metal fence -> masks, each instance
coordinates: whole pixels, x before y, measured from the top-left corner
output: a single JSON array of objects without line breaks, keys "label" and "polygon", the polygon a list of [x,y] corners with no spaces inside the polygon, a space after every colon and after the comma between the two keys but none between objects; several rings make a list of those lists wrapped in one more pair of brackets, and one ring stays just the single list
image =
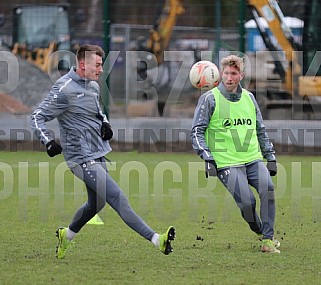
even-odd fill
[{"label": "metal fence", "polygon": [[[246,73],[245,87],[266,89],[266,85],[256,84],[257,79],[265,77],[269,80],[268,85],[281,89],[281,85],[274,72],[273,60],[269,54],[257,56],[256,52],[266,50],[256,26],[250,25],[251,16],[247,8],[241,20],[240,3],[245,1],[198,1],[188,0],[182,1],[186,12],[178,17],[172,33],[169,46],[166,51],[166,60],[157,69],[158,74],[151,72],[155,90],[149,93],[141,86],[137,88],[137,81],[142,77],[138,72],[137,60],[141,54],[135,55],[136,51],[145,51],[141,45],[148,37],[157,15],[157,11],[162,7],[163,0],[156,3],[139,0],[132,2],[120,1],[78,0],[61,1],[13,0],[9,2],[1,1],[0,6],[0,14],[4,15],[6,21],[0,30],[0,37],[4,48],[12,48],[12,37],[14,30],[14,19],[13,7],[22,3],[39,5],[53,3],[67,4],[69,13],[71,50],[84,43],[100,44],[105,47],[106,39],[110,40],[109,50],[114,53],[108,60],[108,64],[112,67],[108,75],[109,93],[106,87],[105,76],[101,82],[103,89],[103,96],[108,97],[110,106],[110,115],[116,117],[125,116],[166,116],[191,117],[192,111],[200,94],[198,90],[192,88],[188,78],[188,73],[192,63],[201,59],[213,60],[218,66],[221,57],[233,51],[237,52],[242,49],[242,42],[245,42],[245,52],[249,62],[250,74]],[[39,83],[28,80],[28,74],[36,74],[33,67],[28,68],[28,62],[24,62],[17,88],[10,94],[31,108],[45,96],[43,90],[50,88],[51,80],[44,79],[39,91]],[[301,17],[303,8],[308,7],[308,2],[300,2],[301,9],[296,9],[297,3],[286,3],[282,1],[281,6],[286,16]],[[295,39],[299,42],[305,41],[300,28],[294,28]],[[273,115],[266,118],[272,118],[276,115],[280,118],[292,118],[275,108]],[[295,119],[314,119],[319,117],[309,115],[307,116],[296,116]],[[26,93],[24,86],[19,86],[28,81],[28,88],[32,91]],[[260,106],[266,110],[266,100],[259,100]],[[47,74],[39,74],[34,76],[43,79]],[[110,26],[110,36],[106,31],[106,25]],[[289,111],[297,115],[298,113],[293,108]],[[318,101],[317,95],[310,101]],[[151,83],[145,80],[144,85]]]},{"label": "metal fence", "polygon": [[[114,24],[111,27],[111,41],[110,50],[119,53],[110,73],[109,82],[109,86],[111,97],[111,108],[112,116],[124,115],[157,116],[159,115],[192,117],[192,108],[194,108],[200,92],[191,86],[188,77],[189,71],[193,63],[200,60],[215,60],[217,56],[216,44],[217,30],[212,28],[202,28],[182,26],[177,26],[174,28],[169,47],[166,51],[167,60],[161,65],[157,67],[158,76],[153,86],[156,86],[156,91],[150,91],[150,95],[146,93],[150,86],[137,88],[137,65],[136,58],[132,59],[135,51],[141,51],[140,45],[148,36],[152,26],[144,25],[136,25]],[[221,29],[222,39],[219,40],[225,44],[219,50],[238,50],[239,35],[236,29]],[[158,110],[157,108],[165,108],[165,110]]]}]

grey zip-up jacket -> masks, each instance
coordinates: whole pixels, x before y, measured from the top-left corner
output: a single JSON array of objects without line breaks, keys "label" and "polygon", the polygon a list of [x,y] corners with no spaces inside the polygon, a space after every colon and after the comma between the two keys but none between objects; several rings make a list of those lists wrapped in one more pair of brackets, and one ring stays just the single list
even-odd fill
[{"label": "grey zip-up jacket", "polygon": [[60,141],[62,148],[62,152],[69,168],[75,165],[74,163],[78,164],[102,157],[112,150],[108,141],[101,140],[101,131],[102,121],[108,122],[107,118],[102,112],[99,101],[100,88],[97,82],[81,78],[75,71],[73,67],[67,74],[63,76],[55,82],[47,96],[34,111],[30,119],[30,126],[42,143],[46,145],[47,143],[55,138],[53,133],[47,127],[45,123],[57,118],[60,130]]},{"label": "grey zip-up jacket", "polygon": [[[206,93],[202,94],[198,101],[198,104],[194,112],[191,135],[193,148],[196,152],[203,160],[208,161],[215,161],[208,146],[205,139],[205,132],[208,126],[215,109],[215,100],[212,91],[207,91]],[[255,99],[253,94],[249,92],[249,95],[253,102],[256,110],[256,128],[259,145],[263,156],[267,161],[276,161],[274,148],[268,137],[265,126],[264,126],[262,117],[261,112]],[[236,102],[241,98],[242,88],[239,84],[236,94],[227,91],[221,82],[218,87],[218,88],[222,95],[228,100],[232,102]]]}]

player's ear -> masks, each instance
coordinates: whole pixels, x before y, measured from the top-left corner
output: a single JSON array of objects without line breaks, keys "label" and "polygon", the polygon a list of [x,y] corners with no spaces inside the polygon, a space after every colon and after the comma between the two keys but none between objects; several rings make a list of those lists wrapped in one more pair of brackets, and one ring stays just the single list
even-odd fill
[{"label": "player's ear", "polygon": [[78,64],[79,68],[82,70],[86,69],[85,68],[85,60],[80,60]]}]

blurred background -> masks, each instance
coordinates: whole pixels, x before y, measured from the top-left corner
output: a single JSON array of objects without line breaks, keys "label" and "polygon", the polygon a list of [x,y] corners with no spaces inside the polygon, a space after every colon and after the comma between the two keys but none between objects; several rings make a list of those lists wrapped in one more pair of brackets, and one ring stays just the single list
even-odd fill
[{"label": "blurred background", "polygon": [[[189,126],[198,97],[203,91],[191,87],[188,76],[191,66],[201,59],[211,60],[219,67],[221,58],[232,53],[244,57],[246,66],[243,86],[253,92],[261,108],[264,119],[269,121],[278,120],[278,126],[284,121],[294,121],[289,128],[301,128],[303,121],[319,120],[321,116],[321,89],[320,68],[321,60],[318,52],[321,41],[321,19],[319,15],[321,0],[294,1],[242,0],[238,1],[230,0],[195,0],[137,1],[80,0],[60,1],[13,0],[0,2],[0,36],[1,50],[10,53],[2,53],[0,60],[0,111],[4,114],[28,114],[47,94],[53,82],[75,64],[74,53],[78,46],[86,43],[97,44],[103,47],[108,56],[104,65],[105,71],[100,83],[102,90],[102,104],[105,111],[111,119],[124,118],[161,118],[188,119],[185,126]],[[11,58],[11,54],[17,58],[19,67],[17,83],[13,88],[10,80],[15,70],[10,67],[10,63],[15,61]],[[60,51],[57,57],[52,56],[56,51]]]}]

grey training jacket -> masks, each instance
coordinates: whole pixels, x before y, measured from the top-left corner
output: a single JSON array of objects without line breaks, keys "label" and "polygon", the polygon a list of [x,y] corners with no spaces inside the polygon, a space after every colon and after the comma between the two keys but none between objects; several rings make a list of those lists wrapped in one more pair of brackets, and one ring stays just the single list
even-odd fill
[{"label": "grey training jacket", "polygon": [[[206,93],[202,94],[198,101],[198,104],[194,112],[191,135],[193,148],[200,157],[204,160],[214,160],[205,139],[205,132],[207,128],[215,109],[215,100],[213,95],[211,91],[207,91]],[[253,102],[256,109],[256,128],[258,140],[263,157],[269,161],[276,161],[274,148],[268,137],[263,121],[262,117],[261,112],[255,99],[252,93],[249,92],[249,95]],[[240,85],[239,86],[236,94],[228,92],[221,82],[218,87],[219,90],[228,101],[235,102],[239,100],[242,92],[242,89]]]},{"label": "grey training jacket", "polygon": [[62,152],[69,167],[98,158],[103,156],[110,152],[111,148],[108,141],[101,140],[101,129],[102,121],[108,122],[106,116],[102,113],[99,101],[99,95],[100,89],[97,82],[81,78],[73,68],[66,74],[55,82],[47,96],[34,111],[30,119],[30,126],[42,143],[46,145],[47,143],[55,138],[54,134],[47,128],[46,123],[56,118],[58,119],[60,131],[60,141],[62,148]]}]

